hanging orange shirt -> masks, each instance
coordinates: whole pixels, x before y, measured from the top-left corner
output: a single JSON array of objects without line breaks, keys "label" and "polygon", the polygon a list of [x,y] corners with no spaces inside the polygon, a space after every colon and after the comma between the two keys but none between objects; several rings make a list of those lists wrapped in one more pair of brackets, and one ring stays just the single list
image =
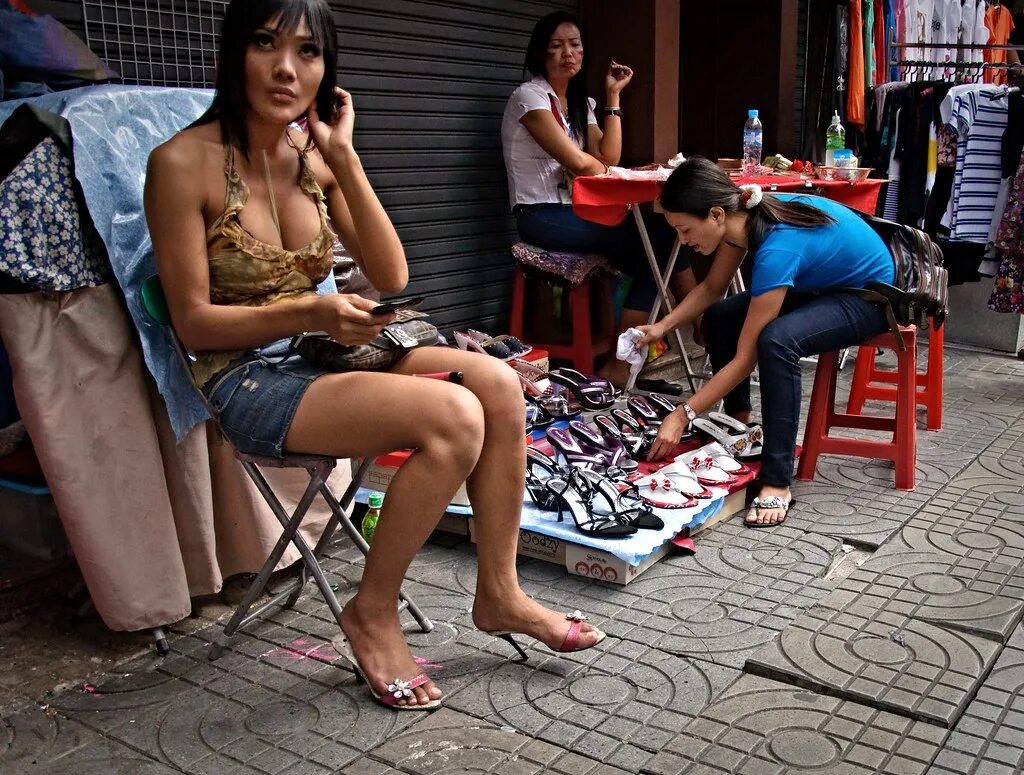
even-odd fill
[{"label": "hanging orange shirt", "polygon": [[[985,14],[985,23],[990,33],[988,44],[1004,45],[1008,43],[1010,34],[1014,28],[1011,10],[1000,4],[996,4],[989,7]],[[1007,84],[1007,68],[987,68],[984,73],[984,79],[985,83],[1002,84]],[[1007,50],[984,50],[984,60],[989,63],[1007,63]]]},{"label": "hanging orange shirt", "polygon": [[865,71],[863,26],[861,0],[851,0],[849,4],[850,13],[849,36],[849,76],[847,84],[847,106],[846,119],[847,123],[860,128],[864,128],[865,118]]}]

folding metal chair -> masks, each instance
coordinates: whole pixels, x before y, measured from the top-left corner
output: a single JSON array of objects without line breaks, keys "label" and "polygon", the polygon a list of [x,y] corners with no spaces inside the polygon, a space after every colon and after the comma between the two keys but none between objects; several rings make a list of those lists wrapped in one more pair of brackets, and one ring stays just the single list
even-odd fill
[{"label": "folding metal chair", "polygon": [[[220,657],[239,629],[248,625],[273,608],[294,606],[311,574],[340,628],[341,622],[341,606],[324,573],[319,561],[339,525],[365,556],[369,548],[347,512],[373,458],[363,458],[352,477],[352,481],[339,500],[326,482],[338,460],[327,456],[288,454],[279,459],[245,454],[232,447],[233,453],[282,525],[283,531],[273,549],[223,630],[211,645],[208,658],[214,660]],[[188,373],[190,356],[174,332],[164,294],[158,276],[152,275],[141,284],[142,305],[150,318],[167,329],[176,356]],[[304,468],[311,480],[293,512],[288,514],[262,473],[261,468]],[[264,591],[273,572],[289,543],[294,545],[302,557],[303,569],[298,578],[257,607],[252,607]],[[311,504],[319,493],[328,504],[333,515],[312,551],[298,530]],[[408,609],[423,632],[431,632],[433,625],[411,598],[401,591],[398,610]],[[197,390],[214,421],[218,423],[216,411],[201,392]]]}]

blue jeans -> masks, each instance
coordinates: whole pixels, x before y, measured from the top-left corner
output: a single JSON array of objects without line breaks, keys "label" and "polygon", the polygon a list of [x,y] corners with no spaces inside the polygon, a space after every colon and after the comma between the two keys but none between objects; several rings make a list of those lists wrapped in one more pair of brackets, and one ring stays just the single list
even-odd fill
[{"label": "blue jeans", "polygon": [[[764,436],[760,480],[762,484],[785,487],[791,484],[801,402],[801,377],[800,358],[854,346],[889,329],[882,307],[852,294],[808,295],[789,290],[778,318],[767,325],[761,333],[757,342],[762,421]],[[711,307],[703,314],[702,329],[713,370],[718,371],[735,357],[739,336],[750,302],[750,292],[729,297]],[[729,414],[751,410],[750,381],[746,379],[725,397],[724,407]]]},{"label": "blue jeans", "polygon": [[[549,250],[576,252],[593,252],[605,255],[616,268],[634,280],[623,306],[631,310],[648,311],[652,309],[657,295],[657,286],[651,273],[642,241],[632,215],[618,226],[610,227],[582,219],[573,212],[571,205],[549,204],[516,205],[514,212],[520,237],[527,243]],[[660,267],[664,271],[671,250],[676,240],[676,234],[661,215],[644,215],[644,222]],[[675,266],[675,273],[686,269],[689,265],[682,251]]]}]

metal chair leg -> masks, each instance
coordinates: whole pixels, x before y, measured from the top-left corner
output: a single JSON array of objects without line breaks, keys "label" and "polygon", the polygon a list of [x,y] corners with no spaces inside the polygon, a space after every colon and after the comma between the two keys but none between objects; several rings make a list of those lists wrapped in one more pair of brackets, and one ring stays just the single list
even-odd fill
[{"label": "metal chair leg", "polygon": [[152,631],[154,638],[154,642],[157,653],[161,656],[165,656],[169,653],[170,649],[166,634],[163,627],[154,627]]},{"label": "metal chair leg", "polygon": [[[255,465],[250,462],[242,462],[243,466],[266,499],[272,510],[282,523],[284,529],[275,546],[225,627],[216,637],[209,650],[209,660],[215,660],[220,657],[249,613],[250,608],[265,588],[273,571],[287,547],[297,535],[297,531],[323,480],[323,475],[320,470],[312,471],[310,482],[290,519],[285,513],[278,500]],[[260,612],[266,610],[267,606],[261,606]]]}]

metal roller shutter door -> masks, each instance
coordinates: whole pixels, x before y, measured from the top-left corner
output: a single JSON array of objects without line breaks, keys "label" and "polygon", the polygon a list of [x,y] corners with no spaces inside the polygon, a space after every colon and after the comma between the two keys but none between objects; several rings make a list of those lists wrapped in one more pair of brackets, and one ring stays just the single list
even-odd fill
[{"label": "metal roller shutter door", "polygon": [[546,3],[528,1],[432,3],[409,0],[353,0],[338,12],[341,82],[357,99],[357,145],[369,174],[404,243],[412,276],[409,292],[430,295],[427,307],[441,328],[449,330],[477,324],[485,330],[498,330],[506,324],[511,278],[509,247],[516,239],[510,212],[500,141],[501,116],[509,94],[520,83],[525,46],[536,19],[554,9],[576,10],[576,2]]},{"label": "metal roller shutter door", "polygon": [[[531,29],[537,18],[555,9],[577,10],[578,1],[538,2],[531,0],[431,2],[420,0],[348,0],[331,3],[339,29],[339,82],[354,94],[357,113],[357,145],[369,176],[400,233],[410,263],[411,281],[407,292],[429,296],[424,308],[446,332],[471,325],[494,331],[505,327],[511,283],[511,261],[508,248],[517,239],[508,206],[507,187],[500,145],[500,120],[508,95],[521,82],[522,62]],[[31,0],[36,11],[50,13],[85,38],[82,0]],[[168,0],[148,4],[121,0],[121,7],[173,9],[182,4]],[[147,60],[138,34],[137,60]]]}]

